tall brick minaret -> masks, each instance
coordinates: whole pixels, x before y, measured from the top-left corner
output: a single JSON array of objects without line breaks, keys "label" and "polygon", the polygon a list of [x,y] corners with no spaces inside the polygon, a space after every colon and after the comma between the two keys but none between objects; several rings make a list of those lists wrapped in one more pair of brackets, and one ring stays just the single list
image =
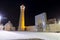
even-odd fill
[{"label": "tall brick minaret", "polygon": [[18,30],[21,31],[19,30],[24,31],[25,27],[25,22],[24,15],[25,7],[26,6],[22,5],[20,7],[20,13],[19,24]]}]

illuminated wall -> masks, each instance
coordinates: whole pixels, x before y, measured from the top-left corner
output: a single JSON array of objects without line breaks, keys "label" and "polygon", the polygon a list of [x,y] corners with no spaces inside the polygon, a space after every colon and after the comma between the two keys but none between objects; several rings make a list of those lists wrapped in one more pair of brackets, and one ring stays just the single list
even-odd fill
[{"label": "illuminated wall", "polygon": [[48,32],[55,32],[60,31],[60,24],[49,24],[48,28],[47,29]]},{"label": "illuminated wall", "polygon": [[36,31],[35,26],[26,26],[26,31],[31,31],[32,32]]}]

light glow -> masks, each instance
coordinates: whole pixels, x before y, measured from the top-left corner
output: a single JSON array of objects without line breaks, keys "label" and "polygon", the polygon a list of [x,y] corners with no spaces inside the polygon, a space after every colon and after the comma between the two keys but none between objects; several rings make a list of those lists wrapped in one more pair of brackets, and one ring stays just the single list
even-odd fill
[{"label": "light glow", "polygon": [[0,22],[2,18],[2,17],[1,15],[0,18]]}]

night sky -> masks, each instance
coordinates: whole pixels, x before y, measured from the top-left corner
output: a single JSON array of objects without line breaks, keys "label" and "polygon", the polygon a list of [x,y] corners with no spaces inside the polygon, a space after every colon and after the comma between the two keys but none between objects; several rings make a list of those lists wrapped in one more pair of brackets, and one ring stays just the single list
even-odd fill
[{"label": "night sky", "polygon": [[60,17],[60,1],[50,0],[3,0],[1,1],[0,2],[0,14],[5,17],[7,17],[7,19],[3,19],[2,22],[4,24],[8,22],[10,20],[11,21],[13,25],[17,27],[19,22],[20,9],[20,5],[24,4],[26,6],[25,13],[25,25],[27,26],[31,25],[35,25],[35,21],[34,18],[35,20],[35,15],[37,15],[43,12],[46,12],[47,14],[47,19],[54,18],[55,18],[59,19]]}]

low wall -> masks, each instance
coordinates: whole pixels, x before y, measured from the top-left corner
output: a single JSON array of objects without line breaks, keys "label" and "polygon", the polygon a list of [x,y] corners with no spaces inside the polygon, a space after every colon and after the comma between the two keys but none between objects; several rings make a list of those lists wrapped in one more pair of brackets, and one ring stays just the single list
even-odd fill
[{"label": "low wall", "polygon": [[47,31],[53,32],[57,32],[60,31],[60,24],[49,24],[47,28]]}]

